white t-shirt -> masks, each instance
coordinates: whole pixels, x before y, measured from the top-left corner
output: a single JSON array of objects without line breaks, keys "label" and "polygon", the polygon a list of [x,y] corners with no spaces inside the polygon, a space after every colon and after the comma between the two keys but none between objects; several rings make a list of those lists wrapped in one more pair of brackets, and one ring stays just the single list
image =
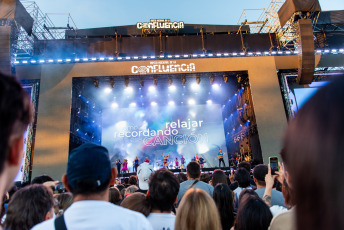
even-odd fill
[{"label": "white t-shirt", "polygon": [[[152,230],[152,226],[148,221],[143,214],[129,210],[119,206],[110,203],[105,201],[87,200],[89,201],[79,201],[72,204],[64,213],[64,217],[67,229],[70,230],[81,229],[79,230],[110,229],[116,229],[121,230],[127,229],[148,230]],[[33,230],[55,230],[54,223],[55,219],[51,219],[41,223],[33,227]]]},{"label": "white t-shirt", "polygon": [[151,224],[153,228],[153,230],[174,230],[174,228],[176,216],[170,213],[150,213],[148,217],[147,218],[148,220]]}]

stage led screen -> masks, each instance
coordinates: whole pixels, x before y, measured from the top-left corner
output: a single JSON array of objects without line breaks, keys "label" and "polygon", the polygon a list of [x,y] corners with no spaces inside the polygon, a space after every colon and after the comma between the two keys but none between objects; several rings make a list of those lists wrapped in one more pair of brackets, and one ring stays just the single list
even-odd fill
[{"label": "stage led screen", "polygon": [[205,167],[212,167],[217,165],[218,159],[217,155],[220,148],[224,150],[226,145],[222,114],[222,106],[218,104],[190,105],[186,106],[177,105],[161,106],[154,104],[146,107],[120,108],[112,108],[103,110],[102,117],[102,143],[117,159],[127,159],[131,163],[136,156],[143,157],[147,156],[157,166],[161,164],[163,159],[162,154],[166,155],[170,153],[170,164],[176,158],[180,159],[182,154],[188,163],[196,153],[202,156],[206,160]]}]

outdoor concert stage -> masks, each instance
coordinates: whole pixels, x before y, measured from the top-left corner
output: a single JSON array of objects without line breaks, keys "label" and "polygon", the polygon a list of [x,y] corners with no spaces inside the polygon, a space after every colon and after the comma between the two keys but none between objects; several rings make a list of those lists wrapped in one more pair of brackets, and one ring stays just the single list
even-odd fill
[{"label": "outdoor concert stage", "polygon": [[218,165],[218,155],[220,148],[224,154],[224,160],[228,166],[228,159],[240,157],[247,160],[254,158],[261,162],[262,158],[252,101],[248,75],[245,71],[211,73],[159,75],[159,79],[151,74],[143,78],[139,76],[122,76],[103,78],[89,77],[73,78],[70,141],[70,150],[88,140],[103,145],[109,150],[110,157],[113,162],[127,160],[129,169],[133,168],[133,160],[138,157],[141,164],[147,157],[155,169],[162,167],[163,157],[169,155],[168,166],[174,169],[176,158],[180,162],[181,156],[185,158],[185,166],[197,155],[205,160],[204,167],[211,168]]}]

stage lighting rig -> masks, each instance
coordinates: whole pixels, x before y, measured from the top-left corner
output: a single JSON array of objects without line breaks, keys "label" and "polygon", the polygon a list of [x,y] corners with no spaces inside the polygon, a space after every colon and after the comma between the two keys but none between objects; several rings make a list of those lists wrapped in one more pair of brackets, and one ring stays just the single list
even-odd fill
[{"label": "stage lighting rig", "polygon": [[172,77],[168,77],[168,82],[169,86],[171,86],[173,82],[173,81]]},{"label": "stage lighting rig", "polygon": [[210,84],[213,85],[215,80],[215,77],[213,73],[210,77]]},{"label": "stage lighting rig", "polygon": [[115,82],[113,78],[110,79],[110,84],[111,88],[114,88]]},{"label": "stage lighting rig", "polygon": [[186,76],[182,76],[181,81],[182,79],[182,85],[185,85],[186,83]]},{"label": "stage lighting rig", "polygon": [[143,88],[144,86],[144,79],[142,78],[140,78],[140,84]]},{"label": "stage lighting rig", "polygon": [[227,83],[229,78],[227,74],[225,74],[223,75],[224,83]]},{"label": "stage lighting rig", "polygon": [[200,75],[196,75],[196,80],[197,84],[200,84],[201,78],[200,80]]},{"label": "stage lighting rig", "polygon": [[130,83],[129,77],[125,77],[124,82],[125,86],[128,87],[129,85],[129,81]]},{"label": "stage lighting rig", "polygon": [[99,86],[99,80],[98,79],[94,79],[93,85],[94,83],[95,88],[98,88]]},{"label": "stage lighting rig", "polygon": [[156,87],[158,83],[158,78],[156,77],[154,77],[153,79],[153,83]]}]

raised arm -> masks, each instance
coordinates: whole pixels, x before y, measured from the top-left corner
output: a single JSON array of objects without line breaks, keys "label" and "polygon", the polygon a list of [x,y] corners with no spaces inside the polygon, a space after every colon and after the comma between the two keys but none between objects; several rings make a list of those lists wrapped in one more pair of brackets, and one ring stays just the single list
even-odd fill
[{"label": "raised arm", "polygon": [[271,193],[274,182],[274,180],[276,177],[276,175],[272,176],[271,173],[271,168],[269,163],[268,168],[268,174],[266,174],[265,178],[266,186],[265,191],[263,196],[263,200],[270,208],[271,206]]}]

